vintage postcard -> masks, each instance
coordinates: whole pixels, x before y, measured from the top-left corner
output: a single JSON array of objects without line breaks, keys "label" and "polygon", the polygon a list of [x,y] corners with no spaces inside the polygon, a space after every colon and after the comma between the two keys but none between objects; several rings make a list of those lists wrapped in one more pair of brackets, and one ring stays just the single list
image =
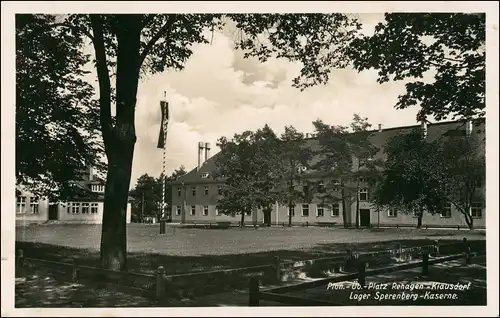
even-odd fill
[{"label": "vintage postcard", "polygon": [[498,316],[498,2],[351,2],[347,1],[249,2],[31,2],[2,2],[2,316],[442,316]]}]

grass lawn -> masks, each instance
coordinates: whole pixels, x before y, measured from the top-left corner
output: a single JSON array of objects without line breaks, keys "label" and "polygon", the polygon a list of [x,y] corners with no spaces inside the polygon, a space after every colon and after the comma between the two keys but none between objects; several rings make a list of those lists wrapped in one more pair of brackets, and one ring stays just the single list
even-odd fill
[{"label": "grass lawn", "polygon": [[[284,228],[233,228],[225,230],[176,228],[167,225],[167,235],[159,235],[159,225],[129,224],[127,229],[128,247],[128,269],[135,272],[154,273],[157,267],[161,265],[165,267],[168,275],[203,270],[209,270],[271,264],[274,256],[289,260],[304,260],[344,251],[349,248],[358,251],[376,250],[386,248],[394,248],[399,242],[403,247],[428,244],[437,239],[443,243],[454,240],[461,240],[464,236],[471,240],[485,240],[485,231],[479,231],[396,229],[345,229],[312,227]],[[69,261],[76,256],[81,264],[99,267],[100,225],[66,225],[41,225],[16,228],[16,249],[23,249],[26,257]]]}]

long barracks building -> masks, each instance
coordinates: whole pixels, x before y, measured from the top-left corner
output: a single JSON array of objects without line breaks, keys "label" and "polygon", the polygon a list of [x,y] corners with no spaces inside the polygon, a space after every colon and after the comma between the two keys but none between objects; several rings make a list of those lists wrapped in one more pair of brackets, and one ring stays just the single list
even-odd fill
[{"label": "long barracks building", "polygon": [[[209,156],[210,145],[206,143],[198,143],[198,166],[188,173],[182,178],[172,183],[172,204],[171,208],[172,222],[190,224],[213,223],[223,221],[229,221],[237,224],[242,216],[232,216],[224,215],[218,212],[216,206],[224,181],[214,179],[216,155],[212,157]],[[379,129],[371,131],[370,142],[381,150],[374,159],[385,159],[383,148],[389,139],[401,133],[408,133],[415,128],[422,127],[428,140],[433,140],[443,136],[473,134],[477,134],[481,137],[485,137],[485,125],[484,120],[473,122],[458,121],[435,123],[422,123],[418,125],[383,129],[379,124]],[[328,208],[320,206],[320,200],[316,198],[309,203],[298,203],[290,212],[287,206],[276,203],[271,214],[271,223],[279,225],[288,223],[288,213],[292,213],[292,223],[296,225],[335,224],[339,225],[343,224],[341,204]],[[370,202],[371,190],[366,182],[360,180],[361,186],[358,193],[360,214],[360,223],[361,227],[374,226],[416,226],[418,217],[395,210],[380,211]],[[432,215],[425,212],[422,221],[423,226],[436,227],[467,227],[464,217],[451,203],[439,214]],[[474,203],[471,212],[474,219],[474,228],[485,228],[485,200]],[[245,217],[245,222],[251,224],[264,224],[264,213],[260,209],[254,211]],[[348,200],[346,205],[349,210],[346,214],[347,223],[353,225],[355,221],[356,209],[356,198]],[[318,139],[314,137],[307,138],[306,145],[316,152],[321,149]],[[310,169],[303,173],[320,182],[335,182],[335,180],[322,179]],[[319,160],[313,157],[312,161]]]}]

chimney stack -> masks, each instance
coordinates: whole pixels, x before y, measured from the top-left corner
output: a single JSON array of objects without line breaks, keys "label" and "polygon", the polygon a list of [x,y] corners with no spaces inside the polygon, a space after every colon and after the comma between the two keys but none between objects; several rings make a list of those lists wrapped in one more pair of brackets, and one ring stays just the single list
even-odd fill
[{"label": "chimney stack", "polygon": [[205,162],[209,159],[210,155],[210,143],[206,142],[205,145]]},{"label": "chimney stack", "polygon": [[199,170],[201,166],[202,162],[202,155],[204,147],[204,143],[203,142],[199,142],[198,145],[198,165],[197,169]]},{"label": "chimney stack", "polygon": [[378,124],[378,131],[381,132],[382,132],[382,124]]},{"label": "chimney stack", "polygon": [[473,124],[471,120],[467,120],[466,123],[466,136],[471,136],[473,128]]}]

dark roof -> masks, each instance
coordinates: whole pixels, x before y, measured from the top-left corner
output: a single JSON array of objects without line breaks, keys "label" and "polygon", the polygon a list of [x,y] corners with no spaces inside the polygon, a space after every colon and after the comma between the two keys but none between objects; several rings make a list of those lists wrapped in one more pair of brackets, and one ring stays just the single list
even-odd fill
[{"label": "dark roof", "polygon": [[[179,179],[171,183],[174,185],[183,184],[181,183],[190,184],[216,183],[222,180],[215,180],[213,175],[216,170],[216,160],[219,152],[202,164],[199,170],[196,167]],[[373,146],[381,149],[375,157],[379,158],[383,156],[383,149],[387,143],[391,138],[401,134],[405,134],[409,133],[414,129],[421,127],[421,124],[416,125],[388,128],[383,129],[380,131],[377,129],[368,131],[370,134],[369,138]],[[444,136],[454,135],[458,134],[465,135],[466,121],[445,121],[447,122],[427,123],[427,139],[432,141]],[[474,120],[473,127],[473,133],[485,135],[485,119]],[[306,146],[311,148],[314,151],[321,151],[321,146],[319,141],[316,137],[306,138]],[[314,156],[310,162],[312,166],[319,161],[319,156]],[[209,173],[208,178],[202,178],[203,173]]]}]

